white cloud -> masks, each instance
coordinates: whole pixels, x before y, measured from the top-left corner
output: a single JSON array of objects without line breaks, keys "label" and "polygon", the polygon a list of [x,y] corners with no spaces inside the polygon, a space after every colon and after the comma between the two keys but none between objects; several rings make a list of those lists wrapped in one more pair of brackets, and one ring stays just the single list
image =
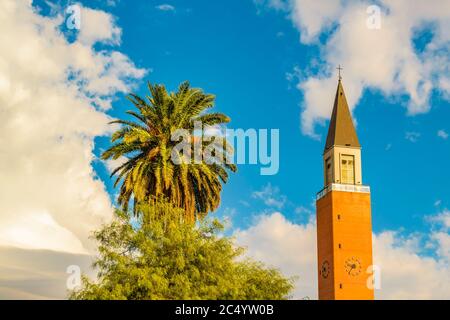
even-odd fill
[{"label": "white cloud", "polygon": [[99,42],[120,45],[121,29],[115,24],[113,16],[105,12],[84,7],[81,7],[81,26],[77,40],[81,43],[89,46],[97,42]]},{"label": "white cloud", "polygon": [[175,11],[175,7],[173,5],[167,4],[163,4],[156,6],[157,9],[163,11]]},{"label": "white cloud", "polygon": [[274,207],[279,209],[283,208],[286,203],[287,199],[285,195],[280,194],[280,191],[278,187],[273,187],[269,182],[267,185],[263,187],[260,191],[254,191],[252,194],[252,198],[258,199],[263,201],[265,205],[269,206],[270,207]]},{"label": "white cloud", "polygon": [[[305,134],[316,137],[315,127],[317,123],[323,124],[330,116],[337,78],[334,68],[340,64],[344,66],[343,80],[349,105],[352,111],[366,89],[379,89],[386,97],[398,97],[405,94],[409,99],[405,106],[411,115],[430,111],[429,99],[432,89],[440,90],[444,99],[450,99],[450,57],[449,53],[450,29],[450,2],[443,0],[421,1],[412,6],[409,0],[379,1],[381,10],[381,29],[369,29],[366,23],[369,16],[366,10],[373,2],[364,0],[356,1],[298,0],[273,1],[255,1],[267,4],[271,7],[286,11],[293,24],[300,32],[300,41],[306,44],[320,46],[321,55],[318,59],[321,63],[318,73],[312,74],[306,70],[298,85],[298,89],[304,92],[304,101],[302,105],[301,126]],[[428,28],[434,33],[431,41],[418,53],[412,42],[418,34]]]},{"label": "white cloud", "polygon": [[[445,209],[440,213],[436,215],[430,216],[429,215],[428,219],[430,222],[438,224],[438,225],[446,230],[450,230],[450,210],[446,209]],[[439,200],[438,206],[441,202]]]},{"label": "white cloud", "polygon": [[274,267],[279,268],[286,276],[297,276],[294,298],[297,299],[308,297],[312,299],[317,299],[317,281],[316,258],[316,229],[314,223],[309,223],[304,225],[294,224],[284,218],[281,213],[277,212],[270,215],[265,215],[261,216],[257,224],[245,230],[237,230],[234,235],[238,244],[247,247],[249,255]]},{"label": "white cloud", "polygon": [[421,135],[420,133],[416,132],[406,132],[405,135],[405,139],[406,139],[411,142],[413,143],[417,142]]},{"label": "white cloud", "polygon": [[[373,236],[374,256],[374,263],[381,267],[381,290],[376,290],[376,298],[381,299],[450,299],[450,268],[448,262],[448,249],[450,245],[448,232],[441,230],[437,233],[431,232],[429,236],[430,240],[435,242],[436,255],[428,256],[421,254],[422,248],[419,241],[415,236],[403,237],[397,232],[387,231]],[[247,247],[249,255],[270,265],[281,269],[283,273],[289,276],[295,275],[299,276],[295,289],[294,298],[301,299],[307,296],[313,299],[317,299],[316,231],[313,221],[306,224],[295,224],[289,221],[279,212],[268,215],[262,215],[255,225],[245,230],[237,230],[234,235],[238,244]]]},{"label": "white cloud", "polygon": [[434,241],[434,246],[433,246],[436,250],[437,255],[442,258],[442,259],[447,261],[447,263],[450,263],[450,236],[448,232],[440,231],[436,231],[431,234],[431,241]]},{"label": "white cloud", "polygon": [[119,0],[106,0],[106,4],[109,6],[114,7],[121,1]]},{"label": "white cloud", "polygon": [[397,238],[398,234],[394,232],[384,232],[374,237],[374,261],[381,269],[381,290],[376,293],[379,298],[384,299],[450,299],[450,269],[448,263],[440,256],[436,257],[424,256],[420,254],[415,246],[409,246],[407,241],[400,237]]},{"label": "white cloud", "polygon": [[328,1],[306,0],[298,0],[296,1],[291,1],[291,18],[297,28],[302,30],[301,37],[301,41],[304,43],[313,43],[324,29],[328,30],[334,22],[335,17],[339,15],[343,9],[338,1]]},{"label": "white cloud", "polygon": [[254,3],[258,5],[259,6],[266,5],[271,8],[278,10],[286,10],[288,7],[288,5],[285,0],[254,0]]},{"label": "white cloud", "polygon": [[[125,55],[113,50],[96,51],[92,46],[95,41],[117,43],[116,36],[121,32],[108,14],[100,11],[83,8],[84,18],[78,42],[69,43],[59,29],[60,24],[64,22],[61,17],[43,17],[33,10],[30,0],[2,0],[0,4],[0,28],[2,32],[0,44],[0,111],[2,120],[0,126],[0,245],[32,254],[39,250],[51,250],[60,263],[65,263],[66,254],[78,254],[92,253],[95,247],[88,237],[92,231],[111,218],[112,209],[109,197],[102,182],[97,178],[91,164],[95,159],[93,154],[94,140],[96,136],[108,134],[111,129],[108,123],[111,119],[102,111],[108,108],[113,94],[119,91],[129,91],[135,79],[143,76],[145,71],[137,68]],[[2,268],[14,267],[1,254]],[[14,288],[5,289],[0,283],[0,291],[16,292]],[[97,22],[105,23],[112,29],[108,32]],[[33,271],[45,273],[45,269]],[[26,291],[24,282],[21,291]]]},{"label": "white cloud", "polygon": [[106,160],[103,162],[105,165],[109,173],[111,173],[117,168],[123,164],[128,161],[128,158],[124,156],[120,156],[119,158],[114,160],[115,159]]},{"label": "white cloud", "polygon": [[237,210],[234,208],[229,207],[225,207],[221,215],[221,219],[223,220],[225,229],[228,230],[230,230],[233,226],[233,220],[237,213]]},{"label": "white cloud", "polygon": [[296,207],[294,211],[296,212],[294,213],[301,215],[305,215],[309,216],[309,215],[313,214],[313,211],[310,209],[304,206],[298,206],[300,207]]},{"label": "white cloud", "polygon": [[437,136],[445,140],[447,139],[449,135],[448,134],[445,130],[440,130],[437,132]]},{"label": "white cloud", "polygon": [[430,237],[429,246],[434,249],[439,256],[450,264],[450,210],[444,209],[443,211],[437,214],[432,216],[428,216],[428,221],[432,223],[434,229]]}]

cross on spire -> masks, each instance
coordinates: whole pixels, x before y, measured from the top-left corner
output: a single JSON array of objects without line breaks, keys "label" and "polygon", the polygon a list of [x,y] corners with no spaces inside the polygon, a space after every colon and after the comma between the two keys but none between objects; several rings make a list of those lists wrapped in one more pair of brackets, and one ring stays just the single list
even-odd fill
[{"label": "cross on spire", "polygon": [[336,69],[338,70],[338,77],[339,81],[342,79],[341,74],[341,70],[343,70],[343,69],[340,64],[339,65]]}]

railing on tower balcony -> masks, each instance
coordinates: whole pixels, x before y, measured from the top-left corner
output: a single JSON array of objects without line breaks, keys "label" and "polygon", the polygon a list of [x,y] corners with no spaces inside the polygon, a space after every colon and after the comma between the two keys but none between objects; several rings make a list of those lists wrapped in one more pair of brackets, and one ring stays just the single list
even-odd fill
[{"label": "railing on tower balcony", "polygon": [[365,193],[370,193],[370,188],[371,187],[362,185],[342,184],[332,183],[327,186],[323,189],[317,193],[316,200],[318,200],[325,196],[328,192],[335,190],[336,191],[352,192]]}]

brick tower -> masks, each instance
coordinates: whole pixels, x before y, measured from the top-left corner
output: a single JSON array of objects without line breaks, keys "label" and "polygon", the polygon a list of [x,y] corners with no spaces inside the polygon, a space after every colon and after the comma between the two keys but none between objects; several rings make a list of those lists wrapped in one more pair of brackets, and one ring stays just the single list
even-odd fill
[{"label": "brick tower", "polygon": [[324,188],[317,195],[316,205],[317,211],[318,280],[319,299],[374,299],[373,287],[368,284],[372,262],[372,237],[370,187],[362,185],[361,154],[361,147],[352,120],[343,89],[341,78],[340,76],[338,84],[323,157],[324,165]]}]

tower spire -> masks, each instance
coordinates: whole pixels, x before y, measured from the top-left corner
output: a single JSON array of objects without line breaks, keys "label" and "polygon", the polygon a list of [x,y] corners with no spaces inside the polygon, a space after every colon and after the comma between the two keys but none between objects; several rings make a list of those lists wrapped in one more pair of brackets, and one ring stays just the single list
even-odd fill
[{"label": "tower spire", "polygon": [[360,145],[348,106],[345,95],[341,79],[340,72],[339,73],[339,79],[331,118],[326,142],[325,151],[334,146],[353,147],[360,148]]}]

